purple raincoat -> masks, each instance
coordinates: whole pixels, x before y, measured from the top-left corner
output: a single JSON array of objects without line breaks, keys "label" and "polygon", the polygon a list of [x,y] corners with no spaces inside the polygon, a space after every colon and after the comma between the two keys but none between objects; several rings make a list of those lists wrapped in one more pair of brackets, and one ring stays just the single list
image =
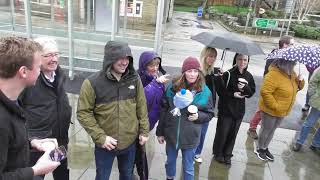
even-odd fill
[{"label": "purple raincoat", "polygon": [[155,77],[149,75],[146,71],[146,65],[151,61],[156,58],[160,59],[159,71],[163,74],[167,73],[163,70],[163,69],[161,65],[161,58],[155,52],[151,51],[145,51],[140,55],[139,64],[139,68],[138,72],[140,76],[143,85],[147,103],[148,114],[149,120],[149,124],[150,130],[152,130],[159,119],[160,105],[160,101],[165,90],[165,88],[164,84],[158,83],[155,78]]}]

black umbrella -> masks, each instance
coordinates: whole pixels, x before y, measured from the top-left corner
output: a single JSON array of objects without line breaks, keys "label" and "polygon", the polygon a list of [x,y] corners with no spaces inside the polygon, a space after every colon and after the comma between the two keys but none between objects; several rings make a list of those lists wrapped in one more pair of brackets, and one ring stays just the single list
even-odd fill
[{"label": "black umbrella", "polygon": [[263,54],[264,54],[263,50],[261,48],[258,44],[239,35],[231,32],[227,32],[216,31],[212,32],[203,32],[191,37],[191,39],[192,39],[201,43],[205,45],[206,46],[214,48],[223,49],[224,51],[221,59],[222,59],[224,63],[225,53],[226,50],[250,56],[254,55]]},{"label": "black umbrella", "polygon": [[239,35],[231,32],[224,32],[217,31],[213,32],[203,32],[191,37],[191,39],[192,39],[201,43],[205,45],[206,46],[230,51],[239,53],[250,56],[254,55],[263,54],[264,54],[263,50],[261,48],[258,44]]}]

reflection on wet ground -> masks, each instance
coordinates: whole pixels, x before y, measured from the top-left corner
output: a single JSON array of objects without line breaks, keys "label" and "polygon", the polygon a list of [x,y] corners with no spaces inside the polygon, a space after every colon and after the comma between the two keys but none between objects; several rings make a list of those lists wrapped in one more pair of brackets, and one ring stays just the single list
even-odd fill
[{"label": "reflection on wet ground", "polygon": [[[273,179],[290,180],[311,180],[320,179],[320,156],[316,154],[309,149],[310,141],[308,141],[301,152],[296,153],[291,150],[292,142],[296,139],[297,133],[296,131],[284,129],[277,129],[273,140],[270,145],[270,151],[275,155],[275,162],[263,162],[259,160],[254,153],[255,141],[248,137],[246,132],[250,124],[242,122],[234,150],[234,155],[231,166],[226,166],[215,161],[212,157],[212,147],[215,131],[216,123],[216,119],[212,119],[206,137],[204,148],[202,153],[203,163],[199,164],[195,164],[195,179],[203,180],[207,179],[218,180],[269,180]],[[91,139],[76,119],[75,112],[78,95],[69,94],[70,103],[74,108],[72,124],[69,131],[70,140],[69,149],[69,167],[71,171],[70,180],[92,180],[95,176],[94,149],[94,145]],[[150,179],[157,179],[162,180],[166,178],[164,165],[166,158],[164,145],[159,145],[156,139],[154,130],[150,134],[150,139],[147,145],[147,149],[149,161],[150,173]],[[109,179],[118,179],[117,163],[115,159],[113,170]],[[177,162],[177,179],[182,179],[181,174],[181,153]],[[52,176],[50,174],[46,176],[46,180],[51,180]],[[309,140],[312,138],[310,134]]]}]

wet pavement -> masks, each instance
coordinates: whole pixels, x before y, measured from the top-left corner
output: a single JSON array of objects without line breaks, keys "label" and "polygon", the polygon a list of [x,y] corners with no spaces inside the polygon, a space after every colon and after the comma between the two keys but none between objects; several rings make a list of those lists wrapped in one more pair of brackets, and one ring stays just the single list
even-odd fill
[{"label": "wet pavement", "polygon": [[[203,162],[202,164],[195,163],[195,179],[203,180],[207,179],[218,180],[239,180],[237,179],[248,180],[314,180],[320,178],[319,169],[320,171],[320,155],[315,153],[308,148],[310,144],[311,134],[301,152],[293,152],[291,149],[292,143],[296,138],[297,132],[293,130],[278,128],[270,145],[270,151],[274,154],[275,158],[274,162],[263,162],[258,159],[254,153],[256,141],[247,136],[248,123],[242,123],[237,138],[233,154],[232,165],[228,166],[219,163],[213,160],[212,151],[212,146],[215,133],[217,119],[213,118],[209,126],[202,154]],[[94,145],[91,139],[85,131],[79,124],[75,117],[75,108],[74,108],[72,122],[75,122],[71,126],[69,132],[70,139],[68,156],[69,163],[69,167],[71,171],[70,180],[87,180],[94,179],[95,175],[94,150]],[[159,144],[156,140],[154,129],[150,134],[150,139],[147,144],[147,149],[150,172],[149,179],[157,179],[162,180],[166,178],[164,165],[166,160],[165,150],[165,146]],[[117,161],[115,160],[110,178],[114,180],[118,179]],[[73,94],[69,94],[70,103],[73,107],[77,107],[77,101],[78,95]],[[179,154],[177,164],[177,179],[181,178],[181,154]],[[50,174],[46,176],[46,180],[51,180],[52,176]]]}]

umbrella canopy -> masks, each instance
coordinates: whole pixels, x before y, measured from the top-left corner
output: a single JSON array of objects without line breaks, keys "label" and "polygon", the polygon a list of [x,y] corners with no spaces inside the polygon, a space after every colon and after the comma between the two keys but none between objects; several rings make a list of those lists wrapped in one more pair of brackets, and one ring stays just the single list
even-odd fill
[{"label": "umbrella canopy", "polygon": [[203,32],[191,37],[191,39],[192,39],[201,43],[209,47],[221,49],[239,53],[250,56],[253,55],[264,54],[263,50],[261,48],[258,44],[243,37],[237,34],[229,32],[222,32],[216,31],[214,32]]},{"label": "umbrella canopy", "polygon": [[320,66],[320,46],[314,45],[300,45],[298,46],[294,46],[289,48],[276,50],[268,55],[266,59],[282,59],[290,61],[295,61],[304,64],[308,67],[314,69]]}]

